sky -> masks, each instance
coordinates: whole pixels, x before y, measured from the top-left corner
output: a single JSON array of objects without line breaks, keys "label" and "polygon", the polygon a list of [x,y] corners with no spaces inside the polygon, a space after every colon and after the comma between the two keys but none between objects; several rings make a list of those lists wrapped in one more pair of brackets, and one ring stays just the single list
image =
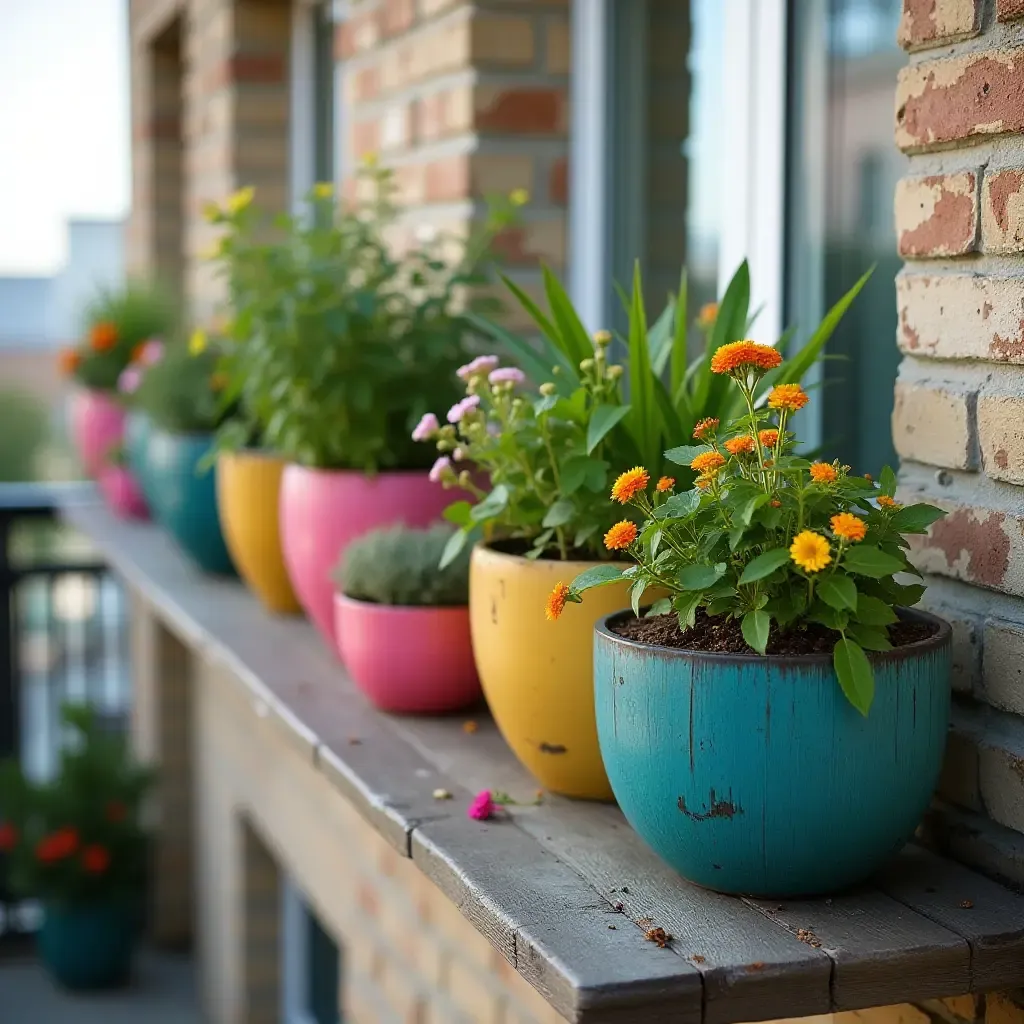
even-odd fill
[{"label": "sky", "polygon": [[126,215],[130,199],[130,146],[127,22],[128,0],[0,0],[0,274],[51,274],[64,259],[64,223],[68,218],[119,219]]}]

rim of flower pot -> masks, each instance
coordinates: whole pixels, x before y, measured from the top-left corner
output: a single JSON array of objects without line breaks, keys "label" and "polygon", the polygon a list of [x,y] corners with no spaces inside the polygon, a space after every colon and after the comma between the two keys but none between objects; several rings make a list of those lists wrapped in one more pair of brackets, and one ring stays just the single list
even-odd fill
[{"label": "rim of flower pot", "polygon": [[299,469],[307,473],[325,476],[356,476],[371,479],[378,477],[403,477],[426,478],[429,473],[429,467],[421,469],[379,469],[375,472],[369,473],[359,469],[314,467],[285,458],[286,467]]},{"label": "rim of flower pot", "polygon": [[370,601],[365,601],[351,597],[341,591],[335,590],[335,600],[341,603],[364,609],[392,610],[406,612],[414,611],[425,612],[459,612],[468,613],[469,604],[451,605],[410,605],[388,604]]},{"label": "rim of flower pot", "polygon": [[[722,664],[737,664],[767,663],[778,666],[833,665],[832,651],[800,655],[777,655],[741,654],[726,652],[705,651],[640,642],[620,635],[610,628],[611,623],[633,614],[631,610],[625,609],[600,618],[595,625],[595,632],[607,641],[637,650],[659,652],[668,656],[692,660],[712,661]],[[934,635],[882,652],[865,651],[871,662],[883,662],[901,661],[948,645],[951,641],[952,628],[948,621],[927,611],[907,608],[897,608],[896,613],[901,619],[935,624],[938,628]]]},{"label": "rim of flower pot", "polygon": [[533,560],[525,555],[506,552],[496,548],[489,542],[480,540],[474,546],[473,551],[484,550],[489,556],[511,562],[533,564],[547,566],[556,565],[570,567],[588,567],[605,562],[612,565],[621,564],[625,569],[630,563],[624,561],[620,563],[598,558],[560,560],[562,559],[539,557]]},{"label": "rim of flower pot", "polygon": [[159,425],[150,420],[150,425],[153,432],[152,436],[161,434],[171,438],[176,438],[186,440],[207,440],[215,437],[215,431],[193,431],[183,432],[170,430]]}]

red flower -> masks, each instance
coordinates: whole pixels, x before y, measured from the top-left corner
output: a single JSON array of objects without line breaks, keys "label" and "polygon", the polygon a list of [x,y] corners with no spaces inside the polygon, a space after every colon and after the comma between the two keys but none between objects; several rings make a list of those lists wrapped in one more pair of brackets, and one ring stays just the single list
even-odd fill
[{"label": "red flower", "polygon": [[89,844],[82,851],[81,858],[85,871],[90,874],[101,874],[105,872],[110,864],[111,857],[109,851],[103,846],[99,844]]},{"label": "red flower", "polygon": [[476,820],[487,820],[493,817],[495,808],[491,792],[488,790],[484,790],[477,794],[471,803],[467,811],[469,817]]},{"label": "red flower", "polygon": [[115,824],[124,821],[127,815],[127,808],[124,803],[118,800],[112,800],[107,803],[105,810],[105,816],[108,821]]},{"label": "red flower", "polygon": [[14,849],[18,841],[18,832],[14,825],[8,822],[0,823],[0,852],[9,852]]},{"label": "red flower", "polygon": [[74,854],[78,849],[80,840],[77,830],[73,827],[64,827],[46,836],[37,844],[36,851],[37,858],[42,862],[48,864],[64,859]]}]

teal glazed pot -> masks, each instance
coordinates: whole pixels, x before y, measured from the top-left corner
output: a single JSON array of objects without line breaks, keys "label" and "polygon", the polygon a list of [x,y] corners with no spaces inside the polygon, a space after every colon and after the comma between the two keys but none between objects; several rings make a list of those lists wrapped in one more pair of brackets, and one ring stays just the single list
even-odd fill
[{"label": "teal glazed pot", "polygon": [[153,518],[174,537],[178,543],[200,568],[209,573],[226,574],[234,570],[221,530],[216,499],[216,473],[211,469],[199,468],[202,461],[212,448],[213,440],[210,435],[177,435],[152,427],[149,441],[147,465],[147,494]]},{"label": "teal glazed pot", "polygon": [[37,938],[39,955],[50,974],[64,987],[75,990],[92,990],[118,987],[126,984],[130,978],[132,958],[138,934],[135,908],[126,904],[111,903],[83,906],[45,905],[43,923]]},{"label": "teal glazed pot", "polygon": [[148,494],[148,452],[151,427],[148,417],[136,410],[128,414],[125,427],[124,446],[126,462],[147,503],[151,504]]},{"label": "teal glazed pot", "polygon": [[595,630],[595,700],[600,749],[614,795],[633,829],[686,879],[713,890],[773,898],[818,895],[839,891],[869,876],[911,837],[932,797],[944,753],[950,709],[951,630],[949,624],[924,612],[901,612],[907,618],[934,623],[938,632],[925,640],[870,656],[875,673],[875,697],[866,719],[850,705],[840,689],[829,654],[798,657],[717,654],[641,644],[621,637],[608,627],[626,612],[600,619]]}]

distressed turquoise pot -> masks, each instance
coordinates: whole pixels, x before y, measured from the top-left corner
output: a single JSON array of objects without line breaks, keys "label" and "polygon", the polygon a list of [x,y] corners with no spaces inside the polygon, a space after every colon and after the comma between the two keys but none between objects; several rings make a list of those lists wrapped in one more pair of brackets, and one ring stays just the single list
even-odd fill
[{"label": "distressed turquoise pot", "polygon": [[154,519],[175,538],[179,544],[201,569],[211,573],[230,573],[234,570],[221,530],[217,507],[215,474],[212,469],[201,469],[199,465],[212,448],[213,440],[210,435],[176,435],[152,427],[149,441],[147,464],[148,497]]},{"label": "distressed turquoise pot", "polygon": [[135,909],[131,904],[113,903],[70,907],[46,904],[43,922],[37,941],[40,957],[50,973],[61,985],[74,990],[95,990],[122,986],[129,981],[133,953],[138,933]]},{"label": "distressed turquoise pot", "polygon": [[687,879],[713,890],[771,897],[818,895],[840,890],[867,877],[910,838],[933,794],[945,747],[950,705],[950,626],[926,613],[904,612],[905,616],[935,622],[939,632],[926,640],[871,656],[876,684],[874,702],[866,719],[849,704],[838,685],[830,656],[767,657],[706,653],[640,644],[617,635],[608,626],[625,612],[598,621],[595,635],[595,690],[597,725],[602,756],[615,797],[631,825],[652,848]]},{"label": "distressed turquoise pot", "polygon": [[129,412],[126,422],[124,441],[125,459],[147,503],[151,505],[148,492],[148,455],[151,426],[148,417],[137,411]]}]

